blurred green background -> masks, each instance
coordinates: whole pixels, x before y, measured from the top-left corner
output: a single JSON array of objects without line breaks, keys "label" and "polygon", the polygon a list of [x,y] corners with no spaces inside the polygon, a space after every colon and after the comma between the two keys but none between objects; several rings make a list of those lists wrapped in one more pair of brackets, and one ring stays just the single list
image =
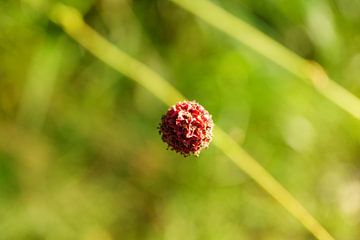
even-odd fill
[{"label": "blurred green background", "polygon": [[[22,1],[2,0],[0,4],[0,239],[69,239],[100,240],[123,239],[217,239],[221,240],[244,239],[268,240],[289,239],[314,239],[299,223],[213,146],[197,157],[185,158],[166,149],[159,136],[157,128],[161,116],[168,108],[143,88],[110,68],[87,52],[44,16]],[[300,80],[167,0],[100,0],[94,1],[64,1],[80,10],[89,24],[117,46],[148,65],[167,79],[189,99],[196,99],[209,110],[217,124],[223,128],[282,183],[337,239],[360,240],[360,123]],[[214,2],[267,34],[301,56],[319,62],[338,83],[360,97],[360,0],[299,0],[285,1],[219,0]]]}]

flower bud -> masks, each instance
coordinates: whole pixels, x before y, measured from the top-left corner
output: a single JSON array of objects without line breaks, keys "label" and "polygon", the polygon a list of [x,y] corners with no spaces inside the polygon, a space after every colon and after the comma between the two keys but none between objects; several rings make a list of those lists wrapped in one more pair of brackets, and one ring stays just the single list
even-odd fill
[{"label": "flower bud", "polygon": [[159,132],[164,142],[168,144],[168,148],[180,153],[184,156],[194,155],[198,156],[201,150],[208,147],[212,139],[212,130],[214,125],[211,116],[207,110],[195,101],[182,101],[171,107],[162,118],[159,128]]}]

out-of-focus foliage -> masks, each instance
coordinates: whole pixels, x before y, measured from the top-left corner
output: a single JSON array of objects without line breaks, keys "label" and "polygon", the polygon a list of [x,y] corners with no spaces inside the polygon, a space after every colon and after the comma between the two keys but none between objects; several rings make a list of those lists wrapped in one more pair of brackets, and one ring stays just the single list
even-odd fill
[{"label": "out-of-focus foliage", "polygon": [[[185,158],[166,150],[158,134],[157,128],[161,115],[168,109],[147,91],[117,73],[84,50],[44,16],[21,1],[0,1],[0,239],[72,239],[99,240],[122,239],[312,239],[306,230],[251,180],[241,172],[216,149],[211,146],[198,157]],[[118,0],[84,1],[64,1],[82,11],[88,23],[117,46],[149,65],[167,79],[190,99],[196,99],[211,112],[216,123],[225,129],[288,189],[338,239],[355,240],[360,238],[360,123],[293,76],[166,0]],[[287,1],[217,0],[217,4],[256,27],[303,57],[317,61],[341,84],[356,95],[360,97],[360,2],[347,0]]]}]

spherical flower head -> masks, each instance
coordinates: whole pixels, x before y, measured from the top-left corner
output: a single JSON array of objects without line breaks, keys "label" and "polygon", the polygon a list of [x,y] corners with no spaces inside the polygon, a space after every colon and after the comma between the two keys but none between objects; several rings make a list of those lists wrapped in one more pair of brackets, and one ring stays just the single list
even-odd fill
[{"label": "spherical flower head", "polygon": [[195,101],[185,101],[180,102],[168,109],[167,113],[162,118],[159,128],[159,132],[164,142],[168,144],[168,148],[180,153],[184,156],[194,155],[198,156],[201,150],[207,148],[212,139],[212,130],[214,125],[210,114],[206,109]]}]

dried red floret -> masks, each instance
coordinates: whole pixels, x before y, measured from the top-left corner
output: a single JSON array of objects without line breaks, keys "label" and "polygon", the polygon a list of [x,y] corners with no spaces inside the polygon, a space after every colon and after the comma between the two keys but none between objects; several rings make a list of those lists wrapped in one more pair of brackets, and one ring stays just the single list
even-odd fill
[{"label": "dried red floret", "polygon": [[212,130],[214,125],[210,114],[206,109],[195,101],[182,101],[171,107],[162,118],[159,128],[159,132],[164,142],[168,144],[168,148],[180,153],[186,157],[193,154],[198,156],[201,150],[208,147],[212,137]]}]

